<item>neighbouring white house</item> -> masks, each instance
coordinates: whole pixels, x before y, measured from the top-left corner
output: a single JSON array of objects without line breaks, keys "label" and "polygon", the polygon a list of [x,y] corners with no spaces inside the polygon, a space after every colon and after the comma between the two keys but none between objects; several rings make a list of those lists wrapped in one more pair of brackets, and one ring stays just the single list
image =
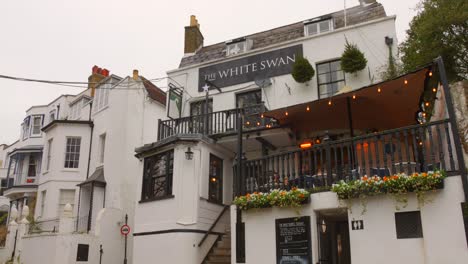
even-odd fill
[{"label": "neighbouring white house", "polygon": [[[77,95],[63,95],[46,106],[33,107],[27,111],[27,117],[22,126],[23,132],[19,141],[6,148],[6,187],[2,189],[5,196],[10,199],[15,216],[10,220],[9,233],[2,255],[3,260],[12,259],[17,263],[37,263],[38,258],[44,263],[119,263],[128,258],[128,263],[132,263],[133,236],[128,236],[127,241],[120,231],[121,226],[126,223],[132,227],[135,204],[135,171],[138,171],[139,161],[134,158],[134,147],[157,140],[157,119],[165,115],[166,94],[135,70],[132,75],[124,78],[114,75],[110,75],[108,70],[95,66],[89,79],[89,88]],[[29,206],[29,214],[28,221],[24,223],[23,208],[25,204]]]},{"label": "neighbouring white house", "polygon": [[[192,15],[190,25],[185,28],[185,51],[178,69],[168,71],[167,119],[158,120],[158,141],[136,148],[136,157],[141,160],[136,180],[138,202],[135,210],[133,263],[153,263],[155,256],[162,263],[322,263],[466,263],[468,259],[466,228],[468,185],[456,127],[442,60],[437,60],[412,72],[387,80],[380,79],[397,48],[394,16],[388,16],[381,4],[374,1],[361,1],[357,6],[308,20],[206,46],[197,19]],[[430,172],[440,168],[449,174],[442,189],[432,190],[423,207],[413,192],[400,199],[408,203],[398,207],[390,194],[381,194],[363,201],[356,199],[339,199],[330,187],[342,180],[346,183],[367,175],[381,180],[392,175]],[[232,204],[234,197],[270,192],[276,189],[285,194],[296,186],[314,193],[298,208],[257,208],[244,211]],[[366,66],[352,73],[342,67],[342,56],[347,42],[356,45],[367,60]],[[315,73],[310,80],[300,83],[291,75],[299,57],[307,58]]]}]

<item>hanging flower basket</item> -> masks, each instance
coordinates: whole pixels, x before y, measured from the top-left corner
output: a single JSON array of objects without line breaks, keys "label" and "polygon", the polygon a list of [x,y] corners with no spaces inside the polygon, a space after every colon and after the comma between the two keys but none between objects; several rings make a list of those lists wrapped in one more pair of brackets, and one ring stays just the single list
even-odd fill
[{"label": "hanging flower basket", "polygon": [[259,208],[278,207],[299,207],[304,203],[308,202],[310,195],[308,191],[294,187],[288,191],[275,189],[269,192],[256,192],[242,196],[235,197],[233,203],[242,210],[246,210],[254,208],[261,209]]},{"label": "hanging flower basket", "polygon": [[359,49],[356,44],[349,43],[346,39],[345,49],[341,57],[341,67],[344,72],[349,73],[356,73],[364,69],[367,65],[367,60],[364,55]]},{"label": "hanging flower basket", "polygon": [[296,82],[301,83],[305,83],[311,80],[315,74],[315,70],[307,59],[303,57],[298,57],[293,65],[292,74],[293,77]]}]

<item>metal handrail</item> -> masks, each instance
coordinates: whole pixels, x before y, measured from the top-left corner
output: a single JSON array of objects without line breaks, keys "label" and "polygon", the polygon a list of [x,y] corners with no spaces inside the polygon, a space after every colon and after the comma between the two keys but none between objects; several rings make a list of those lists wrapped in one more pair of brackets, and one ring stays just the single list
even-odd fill
[{"label": "metal handrail", "polygon": [[202,245],[216,225],[227,210],[230,207],[227,205],[225,205],[220,213],[209,229],[208,229],[203,237],[199,243],[198,246],[199,248]]}]

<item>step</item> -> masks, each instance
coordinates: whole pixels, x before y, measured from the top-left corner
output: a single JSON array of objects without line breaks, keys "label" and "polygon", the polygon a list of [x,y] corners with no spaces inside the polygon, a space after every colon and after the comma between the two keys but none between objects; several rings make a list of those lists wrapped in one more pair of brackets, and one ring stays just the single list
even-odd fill
[{"label": "step", "polygon": [[215,255],[230,255],[231,253],[231,248],[214,248],[212,254]]},{"label": "step", "polygon": [[215,255],[211,255],[208,259],[208,261],[230,261],[231,257],[231,255],[225,255],[221,256]]},{"label": "step", "polygon": [[231,262],[229,261],[206,261],[203,263],[208,264],[231,264]]}]

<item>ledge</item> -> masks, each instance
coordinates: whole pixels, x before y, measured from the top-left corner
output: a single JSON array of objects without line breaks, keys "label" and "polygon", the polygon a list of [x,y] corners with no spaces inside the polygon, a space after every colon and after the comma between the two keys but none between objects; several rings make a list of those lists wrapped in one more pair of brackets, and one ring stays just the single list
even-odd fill
[{"label": "ledge", "polygon": [[146,203],[155,201],[171,199],[175,198],[175,196],[173,195],[165,195],[167,196],[158,197],[142,200],[141,200],[137,203]]}]

